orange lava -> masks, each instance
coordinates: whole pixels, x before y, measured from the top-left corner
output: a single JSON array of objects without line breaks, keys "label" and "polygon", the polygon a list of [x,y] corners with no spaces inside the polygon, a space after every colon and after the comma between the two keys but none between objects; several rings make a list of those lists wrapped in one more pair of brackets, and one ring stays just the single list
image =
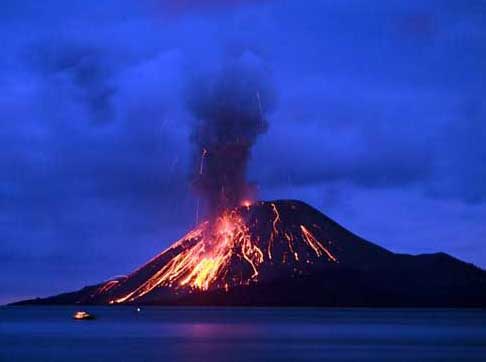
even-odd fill
[{"label": "orange lava", "polygon": [[[267,240],[260,240],[260,235],[253,239],[250,229],[242,215],[242,209],[227,210],[212,223],[208,222],[202,223],[162,253],[151,260],[145,265],[150,265],[154,260],[165,255],[175,254],[166,263],[149,278],[128,293],[111,301],[110,303],[131,302],[160,287],[169,287],[173,289],[182,289],[195,290],[222,289],[227,291],[237,285],[245,285],[258,280],[262,265],[266,260],[272,263],[279,263],[271,257],[281,255],[283,264],[288,263],[290,257],[296,265],[301,265],[323,257],[332,262],[337,262],[337,258],[319,241],[315,237],[305,225],[284,225],[276,205],[270,204],[273,217]],[[100,287],[99,291],[106,291],[116,286],[118,281],[110,281]]]},{"label": "orange lava", "polygon": [[[171,247],[167,251],[181,245],[186,241],[192,238],[201,239],[196,244],[184,250],[172,259],[148,280],[132,292],[125,296],[114,301],[116,303],[131,301],[148,293],[158,286],[181,287],[188,287],[196,289],[205,290],[218,281],[223,280],[225,269],[234,254],[239,255],[251,267],[252,274],[247,282],[255,280],[258,275],[258,267],[263,261],[263,254],[259,247],[252,242],[248,228],[236,211],[228,211],[217,219],[213,227],[207,222],[202,224]],[[228,290],[227,282],[217,286]]]},{"label": "orange lava", "polygon": [[335,262],[338,260],[331,254],[327,248],[326,248],[317,240],[315,238],[308,230],[305,226],[301,225],[300,227],[302,231],[302,234],[310,247],[314,250],[317,256],[321,256],[324,252],[325,253],[329,259]]}]

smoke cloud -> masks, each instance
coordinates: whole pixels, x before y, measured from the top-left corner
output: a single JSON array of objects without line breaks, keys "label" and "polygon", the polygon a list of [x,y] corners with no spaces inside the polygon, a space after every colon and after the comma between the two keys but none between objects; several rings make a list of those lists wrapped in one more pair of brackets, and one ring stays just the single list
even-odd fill
[{"label": "smoke cloud", "polygon": [[243,199],[255,197],[255,187],[246,181],[247,164],[251,154],[251,149],[259,135],[267,131],[268,123],[265,116],[273,108],[275,101],[275,94],[268,71],[259,57],[247,52],[239,57],[226,61],[218,72],[192,78],[188,94],[188,107],[194,118],[192,137],[195,147],[194,188],[203,199],[208,212],[213,215],[226,208],[230,208],[240,205]]}]

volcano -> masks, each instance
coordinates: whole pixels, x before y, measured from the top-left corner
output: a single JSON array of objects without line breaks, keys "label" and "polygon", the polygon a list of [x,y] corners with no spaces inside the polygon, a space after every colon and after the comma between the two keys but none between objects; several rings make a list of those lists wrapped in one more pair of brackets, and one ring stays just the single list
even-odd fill
[{"label": "volcano", "polygon": [[112,304],[203,305],[300,306],[425,307],[486,307],[486,271],[442,253],[412,256],[394,253],[355,235],[307,204],[292,199],[267,202],[261,201],[224,211],[212,221],[203,222],[144,265],[130,274],[73,292],[42,299],[24,301],[17,304]]}]

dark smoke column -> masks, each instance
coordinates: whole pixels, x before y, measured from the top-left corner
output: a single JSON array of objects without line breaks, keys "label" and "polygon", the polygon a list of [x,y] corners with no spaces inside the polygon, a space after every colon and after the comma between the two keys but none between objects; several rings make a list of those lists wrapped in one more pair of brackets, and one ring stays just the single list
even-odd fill
[{"label": "dark smoke column", "polygon": [[190,89],[188,103],[195,120],[192,137],[196,146],[194,184],[196,191],[202,196],[211,215],[215,215],[223,209],[238,206],[242,200],[253,195],[254,191],[246,179],[247,164],[251,154],[251,149],[259,135],[267,131],[268,124],[264,116],[274,103],[274,93],[267,73],[257,57],[248,53],[243,56],[226,64],[216,75],[193,80]]}]

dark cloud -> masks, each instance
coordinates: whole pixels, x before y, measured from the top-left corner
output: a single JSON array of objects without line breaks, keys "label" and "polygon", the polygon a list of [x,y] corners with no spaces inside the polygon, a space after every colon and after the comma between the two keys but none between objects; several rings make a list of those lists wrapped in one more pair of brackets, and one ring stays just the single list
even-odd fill
[{"label": "dark cloud", "polygon": [[[0,132],[0,138],[6,146],[0,156],[3,172],[0,184],[0,232],[3,249],[11,265],[21,265],[26,262],[50,265],[54,259],[60,268],[68,260],[73,264],[81,265],[90,259],[94,266],[101,259],[112,266],[110,273],[127,271],[162,248],[184,228],[192,224],[193,220],[190,216],[193,202],[189,196],[186,148],[188,137],[183,126],[180,133],[173,132],[176,110],[171,103],[180,96],[174,92],[174,75],[169,77],[165,75],[169,67],[176,73],[180,62],[175,54],[168,52],[128,67],[116,75],[116,87],[121,90],[113,95],[112,105],[117,111],[110,124],[95,122],[90,103],[66,91],[66,84],[62,81],[52,81],[50,67],[44,66],[47,76],[33,76],[33,85],[11,88],[14,92],[0,102],[3,116],[10,122]],[[130,257],[119,258],[118,250],[131,249],[136,244],[144,244],[145,248],[132,250]],[[56,64],[53,72],[72,74]],[[38,73],[40,68],[36,65],[33,70]]]},{"label": "dark cloud", "polygon": [[[128,271],[165,246],[195,222],[195,198],[190,191],[194,158],[190,138],[194,120],[187,106],[184,86],[189,74],[216,74],[226,58],[250,54],[259,72],[262,63],[271,70],[279,98],[278,106],[268,117],[268,131],[256,140],[248,167],[249,179],[255,181],[264,197],[299,197],[322,209],[378,242],[390,240],[387,246],[417,252],[441,247],[429,240],[453,238],[468,246],[451,245],[447,250],[471,250],[460,255],[484,264],[474,251],[480,249],[486,190],[485,133],[484,83],[486,28],[480,2],[375,1],[365,6],[359,1],[308,1],[305,6],[296,1],[247,1],[181,2],[147,1],[138,2],[105,0],[101,4],[87,1],[12,2],[2,8],[0,27],[3,56],[0,60],[0,259],[8,264],[8,276],[16,275],[28,264],[52,282],[52,287],[34,288],[30,274],[20,277],[18,285],[29,285],[41,294],[67,289],[66,270],[77,269],[76,282],[91,281]],[[13,286],[2,277],[0,289]],[[443,219],[443,232],[433,223]],[[195,114],[207,116],[211,107]],[[159,19],[167,13],[178,17]],[[19,289],[17,295],[29,294]]]},{"label": "dark cloud", "polygon": [[94,122],[104,123],[112,120],[114,116],[112,103],[115,90],[112,77],[113,66],[107,63],[107,59],[102,50],[80,45],[65,43],[53,43],[46,41],[32,47],[25,54],[26,61],[30,63],[35,71],[38,71],[48,84],[54,87],[64,87],[76,101],[84,103],[89,113],[88,118]]},{"label": "dark cloud", "polygon": [[[348,89],[347,94],[339,95],[339,90],[332,86],[321,88],[319,95],[322,100],[316,100],[314,94],[307,98],[307,92],[300,96],[288,95],[282,100],[283,108],[279,110],[275,116],[279,123],[286,125],[272,130],[259,146],[254,166],[259,175],[259,180],[270,185],[288,184],[301,185],[347,180],[363,187],[401,187],[417,183],[427,183],[434,169],[433,145],[430,143],[431,129],[426,130],[422,133],[417,132],[418,119],[423,119],[430,102],[421,98],[407,99],[402,96],[387,95],[387,103],[380,105],[378,100],[383,99],[384,95],[375,91],[370,84],[365,95]],[[418,109],[407,109],[408,103],[414,101]]]}]

